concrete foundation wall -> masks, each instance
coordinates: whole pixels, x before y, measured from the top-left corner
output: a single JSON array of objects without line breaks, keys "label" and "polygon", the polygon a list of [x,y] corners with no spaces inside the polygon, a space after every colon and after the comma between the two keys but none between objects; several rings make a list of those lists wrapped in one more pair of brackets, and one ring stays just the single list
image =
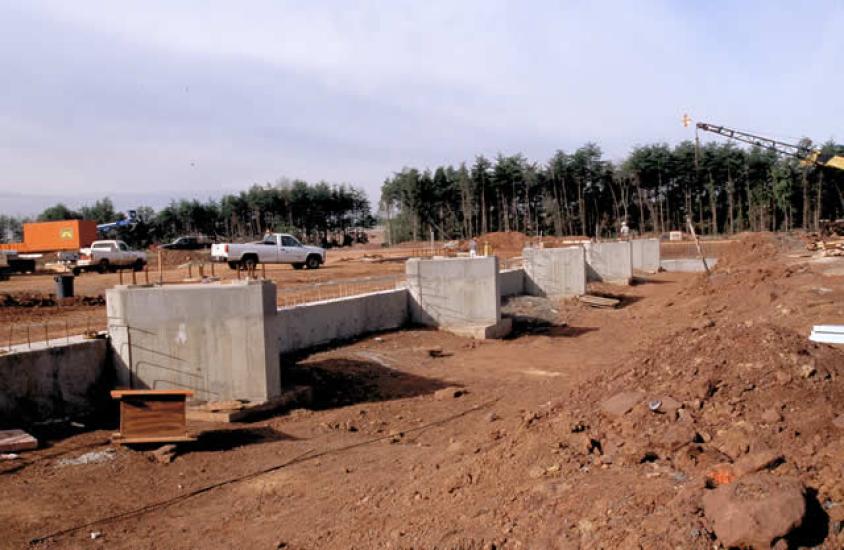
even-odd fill
[{"label": "concrete foundation wall", "polygon": [[520,268],[516,269],[504,270],[499,272],[499,291],[501,297],[521,295],[525,293],[525,270]]},{"label": "concrete foundation wall", "polygon": [[498,338],[509,332],[509,319],[502,321],[500,314],[500,295],[498,261],[497,257],[456,258],[412,259],[406,263],[407,284],[410,297],[409,304],[410,318],[412,322],[430,326],[440,327],[459,334],[479,338]]},{"label": "concrete foundation wall", "polygon": [[430,326],[446,326],[475,325],[495,323],[500,319],[500,294],[498,284],[498,257],[489,257],[428,259],[409,259],[406,264],[407,283],[410,294],[410,318],[414,322]]},{"label": "concrete foundation wall", "polygon": [[557,299],[586,294],[586,268],[584,250],[580,245],[571,247],[535,249],[527,248],[523,250],[523,254],[525,265],[525,293]]},{"label": "concrete foundation wall", "polygon": [[24,350],[19,346],[10,353],[0,355],[0,427],[19,427],[31,422],[64,417],[79,418],[97,412],[110,403],[109,391],[113,382],[113,373],[110,367],[107,341],[103,339],[89,340],[74,338],[70,344],[36,346],[41,349]]},{"label": "concrete foundation wall", "polygon": [[408,306],[408,291],[404,289],[397,289],[279,309],[276,317],[278,344],[281,353],[290,353],[337,341],[347,340],[373,332],[400,328],[407,323],[409,317]]},{"label": "concrete foundation wall", "polygon": [[106,292],[108,318],[118,385],[124,387],[163,389],[189,389],[194,391],[194,400],[244,399],[261,402],[281,393],[277,326],[276,286],[267,280],[229,283],[152,286],[118,286]]},{"label": "concrete foundation wall", "polygon": [[588,243],[584,245],[586,255],[587,275],[587,281],[605,282],[616,284],[630,284],[633,274],[632,253],[630,241],[619,241],[617,242]]},{"label": "concrete foundation wall", "polygon": [[631,250],[632,266],[634,270],[650,273],[657,273],[660,268],[660,243],[658,239],[636,239],[631,241]]}]

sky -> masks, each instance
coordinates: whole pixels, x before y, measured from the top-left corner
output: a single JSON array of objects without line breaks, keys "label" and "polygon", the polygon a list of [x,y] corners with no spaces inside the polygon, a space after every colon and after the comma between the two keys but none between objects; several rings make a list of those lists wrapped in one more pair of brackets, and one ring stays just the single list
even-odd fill
[{"label": "sky", "polygon": [[0,214],[30,215],[60,200],[74,207],[109,195],[121,210],[141,205],[163,206],[174,198],[210,198],[288,177],[361,186],[376,203],[383,180],[406,166],[427,167],[471,161],[479,154],[520,153],[542,163],[557,149],[572,150],[589,141],[597,142],[609,159],[621,159],[637,144],[693,139],[694,131],[681,125],[682,116],[788,139],[843,140],[844,6],[841,2],[728,1],[582,1],[552,0],[374,1],[192,0],[172,1],[0,0]]}]

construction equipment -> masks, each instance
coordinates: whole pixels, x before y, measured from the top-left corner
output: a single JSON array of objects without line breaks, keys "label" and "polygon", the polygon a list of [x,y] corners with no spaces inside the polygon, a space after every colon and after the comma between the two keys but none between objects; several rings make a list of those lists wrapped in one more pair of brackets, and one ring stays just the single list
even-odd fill
[{"label": "construction equipment", "polygon": [[[789,143],[718,125],[703,122],[699,122],[695,125],[697,130],[701,130],[713,133],[781,154],[797,158],[804,163],[844,170],[844,156],[836,154],[823,154],[820,150],[810,146]],[[686,128],[690,125],[691,119],[688,115],[684,115],[683,123]]]},{"label": "construction equipment", "polygon": [[97,231],[103,234],[116,229],[127,227],[132,231],[139,222],[136,210],[128,210],[123,218],[113,222],[100,224],[96,226]]}]

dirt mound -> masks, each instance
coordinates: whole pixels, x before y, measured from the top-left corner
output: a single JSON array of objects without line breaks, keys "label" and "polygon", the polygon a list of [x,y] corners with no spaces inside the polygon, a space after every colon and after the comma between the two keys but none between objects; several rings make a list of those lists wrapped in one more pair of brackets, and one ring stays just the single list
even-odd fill
[{"label": "dirt mound", "polygon": [[567,504],[556,509],[556,514],[585,518],[573,526],[574,543],[650,547],[710,548],[716,532],[713,519],[703,514],[703,498],[716,484],[736,481],[761,469],[779,478],[792,479],[806,486],[807,512],[801,528],[789,534],[789,545],[814,546],[824,541],[836,548],[844,545],[844,508],[836,503],[844,502],[844,409],[844,350],[810,342],[803,324],[837,308],[828,296],[807,308],[807,296],[815,292],[809,284],[817,284],[804,264],[789,265],[781,251],[791,245],[765,235],[741,240],[709,278],[700,276],[667,303],[675,328],[644,342],[625,367],[606,371],[543,409],[526,415],[527,435],[521,439],[516,454],[529,461],[544,441],[558,446],[558,460],[535,474],[540,479],[577,479],[577,485],[565,488],[570,502],[591,499],[590,489],[612,496],[590,506]]},{"label": "dirt mound", "polygon": [[[563,439],[573,461],[583,467],[593,463],[612,470],[643,473],[643,465],[657,476],[668,476],[684,495],[676,508],[663,512],[672,528],[658,536],[639,531],[638,544],[658,546],[660,536],[689,545],[688,532],[713,533],[713,526],[698,517],[709,474],[720,465],[738,470],[761,460],[764,465],[750,466],[750,472],[771,467],[775,476],[795,477],[809,487],[811,520],[820,526],[805,535],[807,541],[823,540],[825,524],[844,520],[844,509],[822,510],[823,504],[844,500],[844,445],[841,440],[840,404],[844,398],[844,351],[808,342],[804,336],[778,326],[753,324],[723,325],[706,320],[655,342],[633,359],[630,369],[590,381],[556,406],[549,415],[550,424],[569,432]],[[620,503],[613,513],[635,522],[646,520],[642,509]],[[606,524],[602,540],[613,540],[612,525]],[[660,498],[640,489],[633,491],[641,498]],[[626,530],[620,529],[616,540],[625,540]]]},{"label": "dirt mound", "polygon": [[61,306],[101,306],[105,305],[105,300],[102,295],[94,296],[77,296],[58,300],[54,294],[30,293],[6,293],[0,295],[0,306],[12,308],[32,308]]}]

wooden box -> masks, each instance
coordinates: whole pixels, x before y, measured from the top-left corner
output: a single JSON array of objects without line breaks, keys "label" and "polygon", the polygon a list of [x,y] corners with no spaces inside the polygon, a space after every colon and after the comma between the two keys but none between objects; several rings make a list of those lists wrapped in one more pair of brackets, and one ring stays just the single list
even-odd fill
[{"label": "wooden box", "polygon": [[186,399],[194,394],[188,390],[115,390],[111,392],[111,398],[120,399],[120,432],[111,437],[114,443],[161,443],[191,441],[195,439],[188,434],[186,426]]}]

